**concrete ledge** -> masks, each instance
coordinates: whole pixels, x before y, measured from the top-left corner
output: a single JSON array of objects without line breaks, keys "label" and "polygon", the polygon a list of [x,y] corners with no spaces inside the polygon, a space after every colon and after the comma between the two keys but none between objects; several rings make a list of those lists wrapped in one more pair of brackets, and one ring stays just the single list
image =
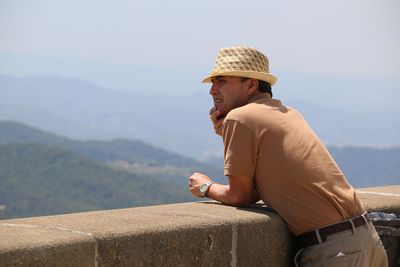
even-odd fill
[{"label": "concrete ledge", "polygon": [[211,202],[199,202],[116,210],[103,211],[0,221],[0,266],[166,266],[290,266],[291,238],[284,223],[279,216],[267,209],[259,206],[249,209],[230,207]]},{"label": "concrete ledge", "polygon": [[[274,212],[261,205],[256,205],[248,209],[225,206],[214,202],[197,202],[126,209],[102,211],[0,221],[0,266],[292,266],[293,240],[281,218]],[[399,213],[400,205],[400,185],[397,190],[382,195],[370,194],[372,192],[382,193],[382,189],[361,189],[359,194],[367,209]]]},{"label": "concrete ledge", "polygon": [[43,227],[34,227],[30,225],[6,223],[0,223],[0,266],[56,266],[53,264],[63,262],[70,266],[92,266],[95,258],[95,240],[87,236],[63,230],[50,229]]}]

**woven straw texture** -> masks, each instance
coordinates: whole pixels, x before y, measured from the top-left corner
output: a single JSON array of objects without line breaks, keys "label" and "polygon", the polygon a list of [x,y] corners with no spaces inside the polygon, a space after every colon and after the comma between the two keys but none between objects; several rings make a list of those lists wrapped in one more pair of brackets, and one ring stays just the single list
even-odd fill
[{"label": "woven straw texture", "polygon": [[253,48],[244,46],[237,46],[233,47],[223,48],[219,50],[214,68],[210,75],[205,78],[202,82],[211,82],[211,78],[217,76],[221,76],[226,75],[243,77],[254,78],[266,81],[270,83],[271,85],[275,83],[277,79],[274,75],[269,74],[269,63],[268,59],[264,54],[257,50]]}]

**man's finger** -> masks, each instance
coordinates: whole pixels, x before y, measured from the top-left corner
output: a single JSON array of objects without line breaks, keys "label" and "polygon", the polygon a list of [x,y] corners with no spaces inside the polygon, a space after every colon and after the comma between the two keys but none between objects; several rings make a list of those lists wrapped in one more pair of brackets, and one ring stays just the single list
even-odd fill
[{"label": "man's finger", "polygon": [[216,118],[220,115],[220,111],[219,110],[215,110],[214,112],[210,114],[210,117],[213,123],[215,123],[219,120]]},{"label": "man's finger", "polygon": [[212,107],[209,112],[209,115],[212,115],[216,110],[216,108],[214,107]]}]

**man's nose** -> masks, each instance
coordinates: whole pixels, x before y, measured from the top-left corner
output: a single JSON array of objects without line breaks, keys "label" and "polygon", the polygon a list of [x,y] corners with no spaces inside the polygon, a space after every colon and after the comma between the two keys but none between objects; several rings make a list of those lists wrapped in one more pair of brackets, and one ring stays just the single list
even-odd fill
[{"label": "man's nose", "polygon": [[209,94],[212,95],[218,94],[219,91],[216,85],[214,84],[212,84],[210,90]]}]

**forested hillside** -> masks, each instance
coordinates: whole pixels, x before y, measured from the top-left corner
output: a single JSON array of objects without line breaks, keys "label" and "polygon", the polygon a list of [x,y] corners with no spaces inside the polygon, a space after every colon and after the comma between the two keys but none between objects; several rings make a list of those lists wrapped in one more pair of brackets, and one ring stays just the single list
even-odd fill
[{"label": "forested hillside", "polygon": [[34,128],[18,122],[0,121],[0,144],[19,143],[34,143],[43,144],[64,149],[92,159],[99,162],[106,163],[115,167],[124,169],[132,172],[157,175],[160,180],[167,180],[182,185],[187,185],[187,176],[195,171],[199,171],[207,173],[219,181],[223,180],[222,165],[218,166],[213,166],[205,164],[199,161],[164,150],[145,143],[139,140],[128,140],[120,139],[108,141],[83,141],[73,140],[40,130]]},{"label": "forested hillside", "polygon": [[135,174],[109,167],[105,165],[62,149],[39,144],[8,144],[0,146],[0,204],[3,208],[0,212],[0,218],[20,217],[83,211],[118,208],[187,201],[193,200],[185,188],[179,187],[174,184],[162,181],[150,176]]},{"label": "forested hillside", "polygon": [[43,215],[103,209],[128,207],[170,203],[197,200],[190,195],[187,189],[187,177],[195,171],[200,171],[208,174],[218,181],[223,181],[222,166],[216,167],[158,148],[137,140],[85,141],[74,140],[55,135],[17,122],[1,121],[0,129],[0,218]]}]

